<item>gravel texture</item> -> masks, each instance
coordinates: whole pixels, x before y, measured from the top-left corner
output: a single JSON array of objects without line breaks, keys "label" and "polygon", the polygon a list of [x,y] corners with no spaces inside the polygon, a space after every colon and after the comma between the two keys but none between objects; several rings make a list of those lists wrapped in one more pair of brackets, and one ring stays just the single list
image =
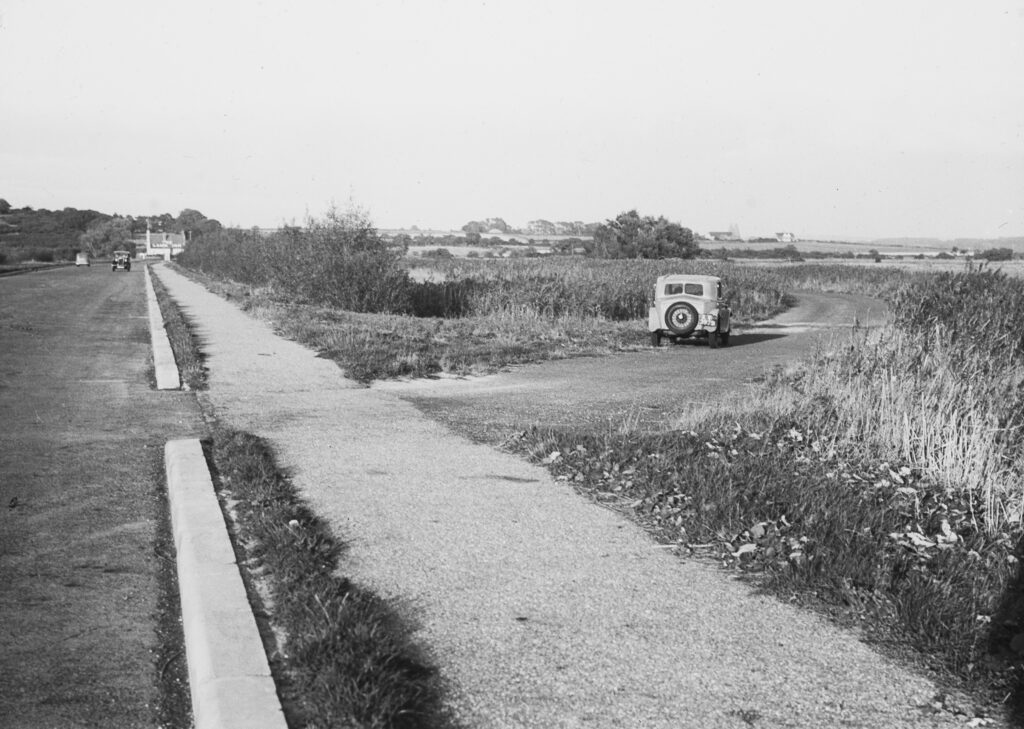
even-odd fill
[{"label": "gravel texture", "polygon": [[959,725],[965,720],[930,707],[938,690],[930,681],[876,653],[852,636],[814,615],[765,596],[713,567],[677,559],[620,516],[586,501],[538,467],[461,436],[423,414],[396,392],[357,387],[332,363],[276,335],[267,326],[164,266],[155,271],[197,327],[209,359],[210,390],[200,395],[223,423],[266,437],[316,512],[328,520],[349,549],[342,571],[356,581],[393,600],[419,623],[417,638],[428,648],[451,686],[451,709],[466,727],[913,727]]}]

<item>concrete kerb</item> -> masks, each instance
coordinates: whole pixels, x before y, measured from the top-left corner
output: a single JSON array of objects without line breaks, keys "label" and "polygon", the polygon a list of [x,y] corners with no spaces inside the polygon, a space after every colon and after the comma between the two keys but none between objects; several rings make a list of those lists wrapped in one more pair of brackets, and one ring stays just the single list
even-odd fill
[{"label": "concrete kerb", "polygon": [[168,441],[165,446],[165,464],[174,540],[177,551],[177,569],[195,729],[288,729],[256,623],[249,604],[199,439]]},{"label": "concrete kerb", "polygon": [[167,335],[151,278],[150,266],[146,265],[145,274],[150,330],[157,386],[159,390],[180,389],[181,385],[180,377],[172,349]]}]

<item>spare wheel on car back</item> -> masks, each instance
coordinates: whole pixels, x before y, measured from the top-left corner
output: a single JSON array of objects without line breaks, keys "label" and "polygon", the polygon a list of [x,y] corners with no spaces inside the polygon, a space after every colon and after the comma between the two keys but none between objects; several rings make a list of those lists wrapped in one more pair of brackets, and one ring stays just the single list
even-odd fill
[{"label": "spare wheel on car back", "polygon": [[668,308],[665,315],[666,324],[673,333],[679,335],[688,335],[694,330],[698,322],[698,316],[694,307],[690,304],[686,302],[677,302]]}]

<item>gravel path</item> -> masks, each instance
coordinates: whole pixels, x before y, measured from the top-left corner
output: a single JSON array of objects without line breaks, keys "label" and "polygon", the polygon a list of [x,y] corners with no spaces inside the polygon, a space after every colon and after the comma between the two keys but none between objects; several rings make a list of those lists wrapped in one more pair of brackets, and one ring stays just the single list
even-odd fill
[{"label": "gravel path", "polygon": [[357,387],[334,364],[277,335],[230,304],[163,266],[156,272],[198,328],[209,358],[210,388],[203,396],[221,421],[266,437],[316,512],[327,519],[350,548],[343,570],[349,577],[406,607],[419,621],[418,638],[429,648],[452,687],[451,708],[466,727],[913,727],[957,725],[953,716],[926,708],[937,692],[934,686],[813,615],[757,593],[714,568],[677,559],[620,516],[585,501],[540,468],[454,434],[393,393]]}]

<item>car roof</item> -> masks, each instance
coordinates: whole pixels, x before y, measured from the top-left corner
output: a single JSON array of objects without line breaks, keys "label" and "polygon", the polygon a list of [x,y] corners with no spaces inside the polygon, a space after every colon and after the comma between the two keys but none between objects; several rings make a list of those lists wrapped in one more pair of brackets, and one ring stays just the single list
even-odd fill
[{"label": "car roof", "polygon": [[657,282],[659,286],[665,283],[685,282],[716,283],[721,281],[720,277],[707,275],[671,274],[658,277]]}]

